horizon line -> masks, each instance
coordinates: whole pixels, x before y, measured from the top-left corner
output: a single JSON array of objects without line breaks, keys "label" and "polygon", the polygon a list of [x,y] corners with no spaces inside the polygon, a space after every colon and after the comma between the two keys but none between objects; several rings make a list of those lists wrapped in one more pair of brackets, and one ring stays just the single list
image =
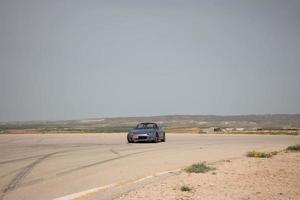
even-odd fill
[{"label": "horizon line", "polygon": [[267,113],[263,114],[237,114],[227,115],[207,114],[176,114],[156,115],[149,115],[141,116],[143,115],[131,116],[121,116],[101,117],[88,117],[84,118],[64,119],[56,119],[52,120],[48,119],[41,119],[21,120],[0,120],[0,123],[10,123],[33,122],[50,122],[69,121],[73,121],[88,120],[107,119],[127,118],[142,118],[161,117],[167,117],[180,116],[199,117],[234,117],[253,116],[262,116],[289,115],[289,116],[300,115],[300,113]]}]

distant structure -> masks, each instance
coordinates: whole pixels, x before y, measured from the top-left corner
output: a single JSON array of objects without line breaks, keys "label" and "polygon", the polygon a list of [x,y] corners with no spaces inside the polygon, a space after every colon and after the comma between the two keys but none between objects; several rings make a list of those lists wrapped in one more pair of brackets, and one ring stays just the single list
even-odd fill
[{"label": "distant structure", "polygon": [[209,127],[211,128],[204,129],[203,132],[209,133],[220,132],[223,130],[219,127]]}]

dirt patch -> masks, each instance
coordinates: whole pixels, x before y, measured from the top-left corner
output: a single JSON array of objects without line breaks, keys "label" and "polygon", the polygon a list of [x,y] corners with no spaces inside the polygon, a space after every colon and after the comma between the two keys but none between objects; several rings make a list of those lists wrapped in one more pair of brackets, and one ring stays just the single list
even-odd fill
[{"label": "dirt patch", "polygon": [[[262,200],[260,199],[285,200],[294,200],[299,199],[300,193],[300,153],[285,153],[283,152],[271,158],[243,158],[232,161],[227,160],[214,165],[217,169],[216,171],[199,174],[189,173],[183,172],[176,176],[147,185],[122,196],[118,199],[124,200],[145,199],[163,199],[167,200],[171,199],[182,200],[197,199],[214,200],[253,199]],[[182,191],[182,186],[190,188],[190,191]]]}]

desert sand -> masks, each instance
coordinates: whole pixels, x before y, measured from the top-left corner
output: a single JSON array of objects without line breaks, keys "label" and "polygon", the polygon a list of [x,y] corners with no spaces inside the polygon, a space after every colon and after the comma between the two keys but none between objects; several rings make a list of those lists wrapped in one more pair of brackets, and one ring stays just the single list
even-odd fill
[{"label": "desert sand", "polygon": [[[271,158],[248,158],[246,157],[233,160],[226,160],[215,163],[211,166],[217,167],[215,171],[211,171],[204,174],[200,174],[181,172],[178,174],[161,181],[151,184],[130,192],[120,197],[119,200],[129,200],[140,199],[147,200],[162,199],[169,200],[173,199],[178,200],[202,199],[209,200],[233,200],[237,199],[241,200],[252,199],[260,200],[264,199],[273,200],[300,200],[300,153],[287,153],[283,152]],[[190,193],[181,191],[181,186],[187,186],[191,189]]]}]

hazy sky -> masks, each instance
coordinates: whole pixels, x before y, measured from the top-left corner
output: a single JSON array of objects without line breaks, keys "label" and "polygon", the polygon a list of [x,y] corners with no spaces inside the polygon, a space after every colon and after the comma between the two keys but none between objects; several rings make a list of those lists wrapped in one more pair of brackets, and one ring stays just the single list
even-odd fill
[{"label": "hazy sky", "polygon": [[36,0],[0,0],[0,120],[69,119],[100,117],[181,114],[206,114],[227,115],[277,113],[300,113],[300,0],[235,0],[204,1],[196,0],[148,1],[109,0],[105,1],[91,0],[50,0],[46,1]]}]

